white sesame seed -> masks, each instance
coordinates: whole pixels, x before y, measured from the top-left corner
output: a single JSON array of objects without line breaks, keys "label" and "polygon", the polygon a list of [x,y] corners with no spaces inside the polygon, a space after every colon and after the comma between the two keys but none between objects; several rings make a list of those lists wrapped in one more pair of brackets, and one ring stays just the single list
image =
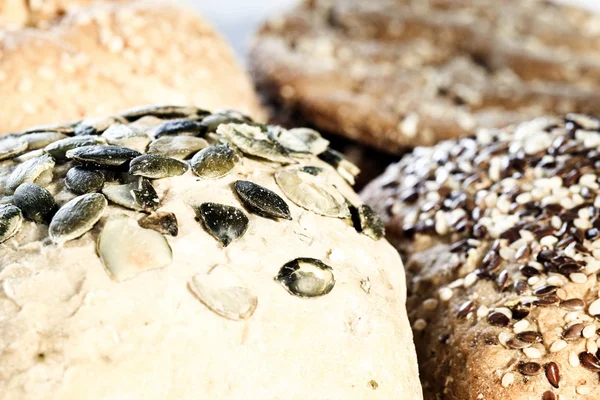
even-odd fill
[{"label": "white sesame seed", "polygon": [[573,207],[574,206],[573,202],[570,198],[564,197],[566,198],[562,198],[559,203],[563,208],[569,209]]},{"label": "white sesame seed", "polygon": [[421,331],[425,330],[427,326],[427,322],[423,319],[418,319],[414,322],[413,327],[413,329],[416,331]]},{"label": "white sesame seed", "polygon": [[578,218],[586,220],[588,220],[590,217],[588,208],[583,208],[579,210],[577,214],[578,214]]},{"label": "white sesame seed", "polygon": [[501,332],[498,336],[499,341],[502,345],[506,346],[507,342],[512,338],[512,335],[511,335],[506,332]]},{"label": "white sesame seed", "polygon": [[560,229],[563,223],[560,217],[559,217],[555,215],[551,219],[551,224],[554,229]]},{"label": "white sesame seed", "polygon": [[424,310],[431,311],[436,309],[439,303],[437,299],[433,298],[429,298],[425,300],[424,300],[422,305]]},{"label": "white sesame seed", "polygon": [[558,242],[558,238],[552,235],[547,235],[549,236],[544,236],[544,237],[540,239],[540,244],[549,248],[554,248],[554,245]]},{"label": "white sesame seed", "polygon": [[483,305],[482,305],[478,308],[477,313],[476,313],[478,318],[486,318],[489,313],[489,309],[487,306]]},{"label": "white sesame seed", "polygon": [[567,299],[568,295],[567,293],[564,289],[560,288],[559,288],[556,293],[557,297],[562,300],[563,300]]},{"label": "white sesame seed", "polygon": [[593,274],[599,271],[600,271],[600,259],[599,259],[592,257],[587,257],[585,258],[586,264],[585,273],[589,275]]},{"label": "white sesame seed", "polygon": [[493,311],[499,312],[505,315],[510,319],[512,319],[512,312],[509,308],[505,307],[501,307],[497,308]]},{"label": "white sesame seed", "polygon": [[524,192],[526,193],[522,193],[516,197],[515,201],[519,204],[522,205],[532,201],[532,197],[530,193]]},{"label": "white sesame seed", "polygon": [[523,319],[514,324],[513,329],[513,330],[515,333],[519,333],[523,332],[527,330],[529,326],[529,322],[527,320]]},{"label": "white sesame seed", "polygon": [[438,234],[442,236],[447,234],[448,232],[448,225],[446,217],[445,212],[441,211],[437,211],[435,215],[435,229]]},{"label": "white sesame seed", "polygon": [[583,284],[587,282],[587,276],[583,273],[573,273],[569,275],[569,277],[574,283]]},{"label": "white sesame seed", "polygon": [[597,178],[595,174],[585,174],[581,176],[579,180],[579,184],[583,186],[586,186],[591,189],[597,189],[598,187],[598,183],[597,185],[596,180]]},{"label": "white sesame seed", "polygon": [[497,202],[496,206],[501,212],[505,214],[509,213],[511,204],[510,200],[505,196],[501,196]]},{"label": "white sesame seed", "polygon": [[452,282],[447,286],[452,289],[453,289],[461,287],[465,286],[464,285],[464,279],[462,278],[460,278]]},{"label": "white sesame seed", "polygon": [[591,223],[589,220],[585,220],[580,218],[576,218],[573,222],[574,226],[579,229],[586,230],[592,227]]},{"label": "white sesame seed", "polygon": [[537,359],[542,357],[541,351],[539,349],[532,347],[528,347],[530,348],[525,348],[522,350],[525,355],[529,358],[532,359]]},{"label": "white sesame seed", "polygon": [[567,342],[561,339],[558,339],[552,344],[550,348],[550,352],[555,353],[560,351],[566,348],[567,346]]},{"label": "white sesame seed", "polygon": [[439,295],[441,300],[444,301],[448,301],[452,298],[453,294],[453,290],[450,288],[446,287],[439,289]]},{"label": "white sesame seed", "polygon": [[501,383],[504,388],[508,387],[512,384],[514,383],[515,378],[514,374],[509,372],[510,373],[506,373],[502,378],[502,382]]},{"label": "white sesame seed", "polygon": [[594,325],[588,325],[583,329],[582,334],[582,336],[587,339],[592,338],[596,333],[596,326]]},{"label": "white sesame seed", "polygon": [[535,285],[536,284],[540,281],[540,278],[537,276],[533,276],[528,278],[527,283],[531,286]]},{"label": "white sesame seed", "polygon": [[579,317],[579,312],[575,311],[574,311],[567,313],[564,318],[565,322],[569,323],[574,321],[578,319]]},{"label": "white sesame seed", "polygon": [[467,275],[464,280],[464,287],[467,288],[473,286],[478,279],[477,273],[473,272]]},{"label": "white sesame seed", "polygon": [[588,386],[582,385],[578,386],[577,385],[576,392],[581,395],[586,395],[590,393],[592,389]]},{"label": "white sesame seed", "polygon": [[588,311],[589,314],[593,316],[600,315],[600,299],[598,299],[596,300],[590,304]]},{"label": "white sesame seed", "polygon": [[560,275],[551,275],[546,281],[546,282],[548,285],[557,286],[559,287],[564,285],[566,283],[564,277]]},{"label": "white sesame seed", "polygon": [[541,205],[542,207],[546,206],[550,204],[554,204],[559,203],[559,202],[561,198],[558,197],[553,195],[549,195],[551,196],[546,196],[541,199]]},{"label": "white sesame seed", "polygon": [[527,230],[520,230],[519,233],[521,237],[522,238],[528,242],[532,242],[535,238],[534,234],[531,232]]},{"label": "white sesame seed", "polygon": [[579,194],[574,194],[572,197],[573,204],[576,206],[577,206],[584,203],[585,201],[585,199]]},{"label": "white sesame seed", "polygon": [[532,197],[536,200],[539,200],[545,197],[546,197],[546,192],[541,188],[537,187],[533,189],[532,189],[531,193]]},{"label": "white sesame seed", "polygon": [[509,247],[501,247],[499,251],[499,254],[501,258],[507,261],[508,261],[512,260],[516,252],[515,250]]},{"label": "white sesame seed", "polygon": [[597,350],[598,352],[598,347],[595,340],[593,339],[588,339],[586,343],[586,348],[589,353],[596,354]]},{"label": "white sesame seed", "polygon": [[571,244],[565,248],[564,253],[567,256],[573,258],[575,255],[575,243],[573,243]]},{"label": "white sesame seed", "polygon": [[576,353],[574,352],[570,352],[569,357],[569,362],[572,367],[577,367],[580,365],[580,361]]},{"label": "white sesame seed", "polygon": [[487,194],[484,199],[485,206],[490,209],[495,207],[497,202],[497,194],[493,192],[491,192]]}]

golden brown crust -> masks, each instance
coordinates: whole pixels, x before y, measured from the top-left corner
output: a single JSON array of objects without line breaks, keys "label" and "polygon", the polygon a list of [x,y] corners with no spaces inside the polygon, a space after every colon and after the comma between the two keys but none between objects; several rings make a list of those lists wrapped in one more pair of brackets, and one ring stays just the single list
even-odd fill
[{"label": "golden brown crust", "polygon": [[263,114],[247,77],[235,60],[230,49],[212,27],[187,8],[173,5],[169,2],[140,0],[121,4],[111,3],[99,4],[68,14],[46,29],[23,29],[0,32],[0,96],[4,99],[0,113],[0,132],[15,131],[34,124],[44,124],[59,120],[71,120],[87,116],[104,115],[135,106],[160,102],[209,108],[237,108],[260,119]]},{"label": "golden brown crust", "polygon": [[600,100],[595,89],[600,82],[600,73],[596,51],[600,46],[600,37],[594,28],[599,18],[587,12],[542,1],[458,1],[439,0],[426,2],[390,1],[376,2],[313,0],[303,2],[299,7],[282,17],[271,19],[260,31],[251,52],[251,67],[258,86],[268,101],[282,108],[291,108],[319,128],[337,133],[388,152],[400,152],[402,148],[433,144],[439,141],[472,133],[476,127],[495,127],[549,113],[575,111],[586,112],[600,110]]},{"label": "golden brown crust", "polygon": [[545,400],[550,399],[597,399],[600,395],[598,356],[600,302],[598,276],[600,269],[600,176],[600,120],[579,115],[564,118],[540,119],[501,130],[481,130],[476,138],[443,142],[431,148],[417,148],[364,190],[363,199],[384,215],[388,237],[404,257],[408,278],[408,311],[413,326],[426,399],[463,400],[487,399]]}]

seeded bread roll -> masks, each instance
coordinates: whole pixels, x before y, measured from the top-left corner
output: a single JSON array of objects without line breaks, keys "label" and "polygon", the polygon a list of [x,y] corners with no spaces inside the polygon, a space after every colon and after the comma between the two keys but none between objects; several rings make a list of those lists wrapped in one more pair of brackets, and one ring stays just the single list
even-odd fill
[{"label": "seeded bread roll", "polygon": [[0,97],[4,99],[0,113],[0,133],[17,131],[33,124],[44,124],[90,116],[100,116],[138,105],[165,102],[182,105],[202,104],[211,108],[229,107],[239,109],[260,119],[262,114],[248,78],[236,62],[230,49],[212,27],[187,8],[168,1],[140,0],[120,3],[100,2],[66,15],[47,28],[5,31],[0,34]]},{"label": "seeded bread roll", "polygon": [[600,351],[600,308],[598,276],[600,269],[600,120],[573,113],[565,118],[539,119],[504,129],[479,131],[476,137],[444,142],[429,148],[418,148],[364,189],[363,199],[384,215],[388,237],[403,255],[408,275],[408,307],[415,338],[426,399],[463,400],[486,399],[537,400],[570,399],[590,400],[600,398]]},{"label": "seeded bread roll", "polygon": [[342,135],[386,152],[397,153],[417,145],[431,145],[441,140],[469,135],[478,127],[501,127],[508,123],[556,113],[600,111],[598,88],[600,84],[599,25],[600,17],[590,12],[541,0],[461,0],[393,0],[305,0],[296,8],[267,22],[258,33],[250,55],[252,71],[260,91],[274,108],[288,110],[321,129]]},{"label": "seeded bread roll", "polygon": [[0,138],[0,284],[0,391],[4,400],[53,399],[310,399],[422,399],[412,335],[405,309],[405,277],[398,253],[384,240],[381,220],[359,200],[349,184],[356,172],[352,165],[328,149],[328,142],[315,131],[303,128],[290,130],[259,124],[238,112],[224,111],[212,114],[196,108],[170,107],[139,108],[106,118],[59,125]]}]

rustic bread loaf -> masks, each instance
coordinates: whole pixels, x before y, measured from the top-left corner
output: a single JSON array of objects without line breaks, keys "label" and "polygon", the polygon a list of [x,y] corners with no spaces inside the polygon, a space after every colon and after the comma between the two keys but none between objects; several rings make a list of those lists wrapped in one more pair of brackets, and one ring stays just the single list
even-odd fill
[{"label": "rustic bread loaf", "polygon": [[328,149],[328,142],[312,129],[286,129],[259,124],[237,112],[210,113],[191,107],[152,107],[132,110],[109,117],[39,129],[0,138],[0,228],[0,391],[3,400],[82,399],[180,400],[185,399],[422,399],[412,335],[406,314],[404,270],[397,252],[384,240],[381,220],[360,202],[348,183],[356,172],[352,165]]},{"label": "rustic bread loaf", "polygon": [[267,22],[258,33],[250,55],[252,71],[259,89],[276,109],[289,109],[320,129],[342,135],[387,152],[399,152],[408,147],[433,144],[441,140],[472,134],[477,127],[500,127],[512,122],[555,113],[600,111],[600,52],[600,17],[589,12],[540,0],[460,0],[389,1],[335,0],[305,0],[296,8]]},{"label": "rustic bread loaf", "polygon": [[545,118],[498,130],[480,130],[476,137],[444,142],[429,148],[417,148],[365,189],[363,199],[384,215],[388,237],[403,255],[408,274],[408,309],[414,332],[426,399],[463,400],[537,400],[570,399],[590,400],[600,398],[600,351],[600,308],[598,274],[600,270],[600,120],[572,113],[565,118]]},{"label": "rustic bread loaf", "polygon": [[100,2],[66,15],[52,23],[48,28],[11,30],[0,32],[0,96],[3,100],[0,112],[0,133],[16,131],[31,125],[111,113],[141,104],[164,102],[182,105],[200,104],[212,108],[230,107],[239,109],[259,118],[263,116],[248,78],[236,62],[230,49],[212,27],[187,8],[165,1],[140,1],[121,2]]}]

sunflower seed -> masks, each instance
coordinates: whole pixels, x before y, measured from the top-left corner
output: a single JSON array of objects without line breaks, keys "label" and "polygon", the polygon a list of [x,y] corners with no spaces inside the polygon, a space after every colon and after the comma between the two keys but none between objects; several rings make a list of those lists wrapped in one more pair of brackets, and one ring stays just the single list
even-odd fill
[{"label": "sunflower seed", "polygon": [[225,137],[236,147],[245,154],[284,164],[297,163],[289,157],[287,150],[277,143],[270,141],[266,135],[261,131],[259,127],[252,126],[245,124],[222,124],[217,128],[217,132]]},{"label": "sunflower seed", "polygon": [[220,145],[205,148],[196,153],[190,162],[192,170],[196,175],[204,179],[216,179],[227,175],[235,166],[239,160],[239,156],[227,145]]},{"label": "sunflower seed", "polygon": [[23,183],[28,182],[34,182],[40,184],[46,184],[52,181],[52,170],[55,164],[54,159],[48,155],[44,155],[40,157],[28,160],[18,165],[13,171],[7,180],[7,186],[10,190],[14,190]]},{"label": "sunflower seed", "polygon": [[78,238],[90,230],[98,221],[102,216],[108,204],[106,199],[102,194],[96,193],[90,193],[74,198],[61,207],[53,217],[49,227],[49,236],[54,243],[59,245],[71,240]]},{"label": "sunflower seed", "polygon": [[25,141],[18,137],[8,136],[0,139],[0,161],[13,158],[19,155],[24,153],[27,149],[28,145]]},{"label": "sunflower seed", "polygon": [[125,184],[117,185],[105,185],[102,192],[109,200],[121,206],[138,211],[152,211],[157,209],[160,204],[158,196],[152,184],[145,178],[135,177],[137,178]]},{"label": "sunflower seed", "polygon": [[121,281],[132,278],[145,271],[164,268],[170,265],[172,261],[172,251],[166,239],[158,232],[140,227],[134,219],[126,217],[120,217],[108,220],[99,236],[97,248],[99,255],[109,276],[117,281]]},{"label": "sunflower seed", "polygon": [[67,151],[66,157],[91,168],[102,168],[115,169],[126,168],[131,160],[141,155],[141,153],[125,147],[115,146],[83,146]]},{"label": "sunflower seed", "polygon": [[149,136],[140,129],[130,125],[116,124],[111,126],[101,135],[106,139],[109,144],[130,148],[139,152],[144,152],[151,140]]},{"label": "sunflower seed", "polygon": [[288,205],[281,197],[272,191],[254,183],[249,181],[238,180],[234,184],[235,191],[247,210],[262,217],[275,219],[280,218],[290,220],[292,219]]},{"label": "sunflower seed", "polygon": [[17,207],[11,204],[4,205],[0,205],[0,243],[4,242],[16,234],[22,225],[23,217],[21,210]]},{"label": "sunflower seed", "polygon": [[201,273],[193,276],[190,283],[190,289],[205,306],[218,315],[231,320],[245,320],[252,316],[258,304],[258,299],[250,290],[238,274],[228,267],[223,265],[220,265],[213,268],[207,273]]},{"label": "sunflower seed", "polygon": [[67,151],[77,148],[87,146],[102,145],[106,145],[107,143],[105,138],[98,136],[80,136],[76,137],[71,137],[59,140],[48,145],[43,150],[57,160],[62,161],[67,159],[66,155]]},{"label": "sunflower seed", "polygon": [[14,193],[14,197],[15,205],[20,208],[25,218],[39,223],[43,222],[49,218],[55,209],[56,204],[50,192],[41,186],[33,183],[26,182],[19,186]]},{"label": "sunflower seed", "polygon": [[184,159],[196,152],[209,146],[208,142],[204,139],[195,137],[185,136],[166,136],[155,140],[150,143],[147,150],[147,153],[158,154],[179,159]]},{"label": "sunflower seed", "polygon": [[154,154],[144,154],[131,160],[129,171],[131,175],[141,176],[152,179],[158,179],[182,175],[188,170],[188,163],[172,158]]},{"label": "sunflower seed", "polygon": [[37,132],[21,135],[20,138],[28,144],[28,151],[42,149],[50,144],[63,139],[67,138],[67,136],[59,132],[48,131],[50,132]]},{"label": "sunflower seed", "polygon": [[99,135],[107,129],[112,125],[118,123],[124,123],[128,122],[123,118],[118,116],[104,116],[102,117],[89,118],[80,122],[75,126],[74,130],[74,134],[78,136]]},{"label": "sunflower seed", "polygon": [[350,185],[354,185],[355,181],[355,177],[360,173],[360,169],[349,161],[340,153],[336,151],[331,149],[327,149],[327,150],[317,155],[320,159],[333,166],[336,170]]},{"label": "sunflower seed", "polygon": [[164,119],[186,118],[195,115],[201,115],[208,114],[208,112],[195,107],[187,106],[170,106],[143,106],[134,108],[121,113],[120,116],[130,122],[135,121],[146,116],[151,116]]},{"label": "sunflower seed", "polygon": [[90,170],[80,167],[72,167],[67,173],[65,179],[65,186],[72,192],[79,195],[89,193],[101,191],[105,182],[105,177],[103,173],[98,171]]},{"label": "sunflower seed", "polygon": [[222,243],[226,247],[234,240],[238,239],[246,232],[249,221],[247,216],[239,209],[234,207],[216,203],[203,203],[195,210],[207,231],[216,239]]},{"label": "sunflower seed", "polygon": [[551,362],[546,365],[545,370],[546,376],[549,382],[553,387],[558,389],[559,388],[560,376],[560,371],[558,366],[555,362]]},{"label": "sunflower seed", "polygon": [[285,264],[274,279],[278,282],[291,294],[300,297],[316,297],[328,294],[333,288],[335,284],[335,279],[333,273],[332,268],[325,264],[319,260],[311,258],[298,258]]},{"label": "sunflower seed", "polygon": [[379,216],[370,206],[363,204],[357,208],[357,220],[358,224],[357,231],[360,232],[374,240],[378,240],[382,238],[385,234],[385,228],[383,222]]},{"label": "sunflower seed", "polygon": [[177,219],[174,213],[170,212],[157,212],[144,216],[138,220],[138,223],[142,228],[154,230],[162,234],[169,235],[174,237],[178,235],[178,224]]},{"label": "sunflower seed", "polygon": [[340,218],[350,218],[350,212],[345,200],[341,194],[332,186],[320,180],[319,178],[299,170],[288,170],[275,173],[275,179],[278,185],[287,197],[295,204],[305,209],[324,216]]},{"label": "sunflower seed", "polygon": [[158,138],[166,136],[198,136],[202,135],[207,131],[200,121],[185,119],[177,119],[168,121],[156,127],[153,134],[154,138]]}]

